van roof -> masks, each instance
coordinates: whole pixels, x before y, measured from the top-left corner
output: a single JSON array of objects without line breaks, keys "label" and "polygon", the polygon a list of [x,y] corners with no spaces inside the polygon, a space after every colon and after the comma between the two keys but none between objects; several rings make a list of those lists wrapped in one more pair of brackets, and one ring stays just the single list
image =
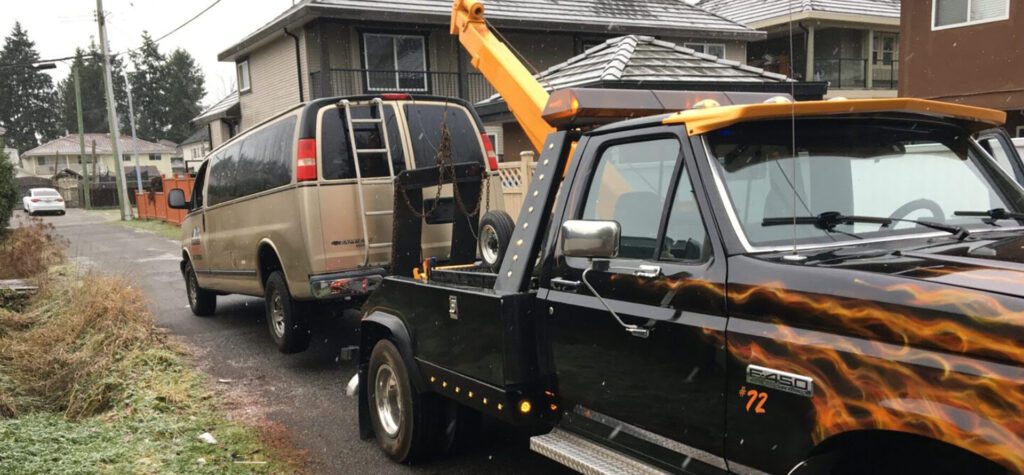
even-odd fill
[{"label": "van roof", "polygon": [[[315,138],[317,126],[316,120],[318,112],[321,108],[334,105],[344,99],[355,102],[368,101],[381,97],[381,93],[372,95],[338,96],[318,99],[306,102],[299,106],[304,108],[300,128],[300,138]],[[434,102],[448,102],[464,107],[469,111],[479,129],[483,131],[484,125],[475,112],[471,103],[463,99],[443,96],[414,94],[408,94],[409,99],[386,99],[385,102],[393,102],[399,100]]]},{"label": "van roof", "polygon": [[682,111],[665,118],[662,123],[667,125],[676,124],[685,124],[689,135],[699,135],[726,127],[737,123],[757,120],[787,118],[792,116],[801,117],[832,116],[873,113],[908,113],[956,120],[972,133],[1002,125],[1006,119],[1006,112],[997,110],[929,100],[908,98],[890,99],[831,100],[784,103],[751,104],[715,107]]}]

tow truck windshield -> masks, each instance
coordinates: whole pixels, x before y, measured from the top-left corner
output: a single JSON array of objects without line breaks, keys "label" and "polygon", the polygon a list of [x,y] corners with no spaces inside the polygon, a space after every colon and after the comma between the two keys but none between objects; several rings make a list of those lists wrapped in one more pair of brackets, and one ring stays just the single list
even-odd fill
[{"label": "tow truck windshield", "polygon": [[[1024,193],[994,162],[980,152],[964,130],[945,123],[874,117],[798,119],[795,124],[795,154],[790,120],[751,122],[736,125],[707,134],[706,143],[733,223],[752,247],[771,248],[796,244],[804,246],[858,240],[907,237],[936,231],[932,223],[970,230],[992,227],[983,221],[956,211],[1003,209],[1013,212],[1024,211]],[[818,217],[826,214],[882,218],[833,220],[828,226],[783,226],[784,217]]]}]

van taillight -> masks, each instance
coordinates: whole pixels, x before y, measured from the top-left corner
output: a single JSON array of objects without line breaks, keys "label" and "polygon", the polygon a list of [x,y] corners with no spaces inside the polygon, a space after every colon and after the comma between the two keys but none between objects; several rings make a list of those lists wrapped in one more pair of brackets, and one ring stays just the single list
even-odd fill
[{"label": "van taillight", "polygon": [[317,151],[317,143],[315,139],[309,138],[298,140],[297,152],[296,179],[298,182],[311,181],[315,181],[317,177],[317,165],[316,161]]},{"label": "van taillight", "polygon": [[498,160],[494,147],[487,133],[482,133],[481,136],[484,146],[489,168],[492,171],[496,171],[499,169]]}]

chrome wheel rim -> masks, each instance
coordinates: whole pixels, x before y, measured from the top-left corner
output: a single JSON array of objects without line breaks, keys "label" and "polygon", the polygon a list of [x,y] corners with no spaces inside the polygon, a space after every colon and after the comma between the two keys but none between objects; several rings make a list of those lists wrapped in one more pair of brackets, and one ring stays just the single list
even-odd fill
[{"label": "chrome wheel rim", "polygon": [[482,257],[487,264],[492,264],[497,263],[500,250],[500,243],[496,229],[491,225],[489,224],[482,227],[480,235],[480,248]]},{"label": "chrome wheel rim", "polygon": [[283,338],[285,333],[285,313],[282,296],[278,292],[274,292],[271,301],[271,317],[272,325],[275,335],[279,338]]},{"label": "chrome wheel rim", "polygon": [[194,272],[190,272],[188,281],[187,290],[190,305],[195,307],[197,303],[197,283],[196,278]]},{"label": "chrome wheel rim", "polygon": [[402,416],[402,404],[396,374],[388,364],[382,364],[377,371],[375,379],[375,404],[381,427],[390,438],[395,438],[398,434]]}]

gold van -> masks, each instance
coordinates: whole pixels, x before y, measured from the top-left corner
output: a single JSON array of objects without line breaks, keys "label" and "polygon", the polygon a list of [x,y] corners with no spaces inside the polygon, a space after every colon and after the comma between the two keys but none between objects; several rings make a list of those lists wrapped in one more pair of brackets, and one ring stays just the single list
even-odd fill
[{"label": "gold van", "polygon": [[[298,106],[249,129],[211,152],[198,170],[190,202],[179,188],[168,193],[169,207],[190,210],[182,225],[182,268],[192,312],[199,317],[214,314],[217,295],[238,294],[265,297],[269,331],[282,353],[304,351],[310,342],[309,321],[320,300],[342,305],[359,305],[390,271],[393,207],[408,205],[394,202],[394,177],[403,170],[437,166],[440,157],[454,164],[472,162],[485,163],[489,172],[478,208],[463,211],[484,213],[480,227],[504,246],[514,225],[504,212],[497,160],[481,121],[468,103],[454,98],[393,95],[319,99]],[[443,261],[449,252],[455,206],[474,208],[478,203],[458,203],[449,184],[436,191],[424,189],[422,257]]]}]

